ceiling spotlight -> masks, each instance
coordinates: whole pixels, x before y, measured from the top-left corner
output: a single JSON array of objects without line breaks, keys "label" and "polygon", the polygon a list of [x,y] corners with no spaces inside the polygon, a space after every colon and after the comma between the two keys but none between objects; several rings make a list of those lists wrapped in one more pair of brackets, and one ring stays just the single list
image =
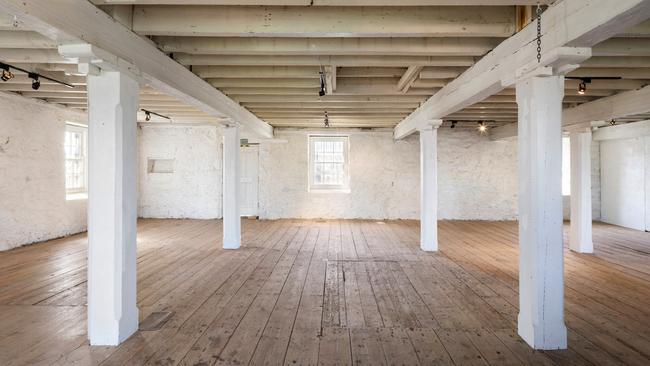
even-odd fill
[{"label": "ceiling spotlight", "polygon": [[325,111],[324,123],[324,127],[327,128],[329,128],[330,127],[328,115],[327,111]]},{"label": "ceiling spotlight", "polygon": [[450,128],[454,129],[456,127],[457,121],[451,121],[451,125]]},{"label": "ceiling spotlight", "polygon": [[479,121],[478,124],[479,125],[478,129],[480,133],[485,133],[487,130],[487,126],[483,121]]},{"label": "ceiling spotlight", "polygon": [[587,89],[586,84],[585,82],[580,82],[578,88],[578,92],[580,95],[584,95],[585,94]]},{"label": "ceiling spotlight", "polygon": [[41,84],[39,80],[39,75],[35,73],[28,73],[28,77],[32,79],[32,88],[33,90],[37,90],[40,88]]},{"label": "ceiling spotlight", "polygon": [[612,126],[616,125],[616,123],[615,119],[612,119],[609,123],[610,126]]},{"label": "ceiling spotlight", "polygon": [[145,119],[146,121],[150,121],[151,119],[151,113],[149,111],[145,111]]},{"label": "ceiling spotlight", "polygon": [[6,82],[14,77],[14,75],[10,70],[10,66],[2,63],[0,63],[0,69],[2,69],[2,74],[0,77],[1,80]]}]

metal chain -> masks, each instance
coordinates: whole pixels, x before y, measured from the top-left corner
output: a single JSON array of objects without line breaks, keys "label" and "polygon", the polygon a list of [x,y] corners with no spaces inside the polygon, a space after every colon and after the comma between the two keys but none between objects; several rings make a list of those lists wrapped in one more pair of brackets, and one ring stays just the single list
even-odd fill
[{"label": "metal chain", "polygon": [[541,7],[538,1],[537,6],[536,12],[537,18],[537,57],[538,63],[541,62],[541,11]]}]

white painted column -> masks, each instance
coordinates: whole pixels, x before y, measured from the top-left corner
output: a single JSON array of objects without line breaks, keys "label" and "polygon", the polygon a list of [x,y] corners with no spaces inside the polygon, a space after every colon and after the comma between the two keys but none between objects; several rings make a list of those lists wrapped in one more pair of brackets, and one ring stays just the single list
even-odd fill
[{"label": "white painted column", "polygon": [[518,82],[516,88],[518,112],[519,188],[519,286],[520,308],[518,323],[518,333],[533,349],[562,349],[567,347],[567,335],[564,320],[563,257],[563,219],[561,186],[562,134],[561,130],[562,114],[562,102],[564,91],[564,76],[552,76],[550,77],[533,77]]},{"label": "white painted column", "polygon": [[137,82],[123,73],[111,71],[102,71],[97,75],[89,75],[87,79],[89,130],[88,265],[88,334],[91,345],[117,345],[125,340],[138,329],[138,309],[136,303],[136,251],[137,195],[136,181],[137,153],[136,139],[139,86]]},{"label": "white painted column", "polygon": [[421,193],[420,197],[421,203],[421,218],[420,222],[421,230],[420,242],[422,251],[438,251],[437,218],[438,200],[437,177],[437,135],[438,127],[442,124],[442,120],[432,120],[419,129],[420,137],[420,154],[421,176]]},{"label": "white painted column", "polygon": [[239,186],[240,182],[240,127],[236,124],[223,127],[223,249],[236,249],[240,247],[241,243],[241,228]]},{"label": "white painted column", "polygon": [[571,250],[581,253],[593,253],[592,232],[592,210],[591,187],[591,151],[592,134],[590,129],[586,131],[572,132],[570,136],[571,164],[571,185],[570,208],[570,237],[569,246]]}]

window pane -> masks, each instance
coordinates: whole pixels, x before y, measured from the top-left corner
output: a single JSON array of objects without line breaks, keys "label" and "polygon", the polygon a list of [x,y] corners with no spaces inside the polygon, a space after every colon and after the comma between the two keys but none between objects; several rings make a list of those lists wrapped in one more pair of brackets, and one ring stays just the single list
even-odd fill
[{"label": "window pane", "polygon": [[312,174],[311,181],[311,185],[317,185],[326,186],[326,188],[340,189],[347,184],[346,159],[346,152],[347,137],[310,137],[312,146],[311,167]]},{"label": "window pane", "polygon": [[86,153],[84,143],[84,137],[85,131],[80,127],[68,126],[68,131],[66,129],[64,143],[65,165],[65,178],[66,190],[69,192],[80,192],[85,190],[86,175],[85,166]]}]

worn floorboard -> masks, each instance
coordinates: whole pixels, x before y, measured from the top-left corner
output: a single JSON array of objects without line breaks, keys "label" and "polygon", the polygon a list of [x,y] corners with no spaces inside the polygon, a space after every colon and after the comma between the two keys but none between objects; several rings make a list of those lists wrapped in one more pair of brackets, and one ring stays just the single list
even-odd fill
[{"label": "worn floorboard", "polygon": [[515,334],[518,309],[518,269],[517,226],[515,222],[443,221],[439,224],[440,251],[436,254],[420,252],[418,221],[314,220],[242,221],[242,250],[220,250],[221,222],[216,220],[140,220],[138,228],[138,298],[141,320],[154,312],[173,312],[159,330],[140,331],[118,347],[89,347],[86,338],[86,235],[80,234],[0,253],[0,365],[413,365],[650,365],[650,234],[598,223],[594,224],[594,255],[577,254],[565,249],[565,318],[569,333],[569,350],[534,352]]}]

